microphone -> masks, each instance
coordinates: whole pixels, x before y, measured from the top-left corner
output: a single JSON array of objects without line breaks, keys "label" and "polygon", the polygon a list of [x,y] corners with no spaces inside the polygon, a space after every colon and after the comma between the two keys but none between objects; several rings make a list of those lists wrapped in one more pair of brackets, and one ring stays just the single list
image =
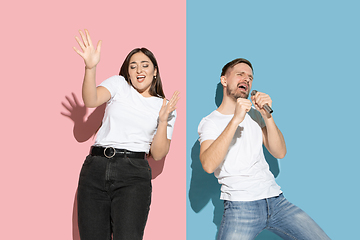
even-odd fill
[{"label": "microphone", "polygon": [[[271,107],[266,103],[263,107],[269,114],[273,113],[273,111]],[[258,91],[254,90],[251,92],[251,96],[254,96],[257,92]]]}]

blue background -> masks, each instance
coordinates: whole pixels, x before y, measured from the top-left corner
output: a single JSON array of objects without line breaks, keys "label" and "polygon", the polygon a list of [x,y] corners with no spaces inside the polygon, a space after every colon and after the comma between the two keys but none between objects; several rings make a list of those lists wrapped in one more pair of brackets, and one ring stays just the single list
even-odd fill
[{"label": "blue background", "polygon": [[[222,216],[222,201],[219,200],[220,188],[214,176],[203,171],[198,157],[199,149],[197,127],[201,119],[217,108],[221,98],[222,89],[218,87],[221,69],[227,62],[239,57],[244,57],[252,62],[254,69],[253,89],[268,93],[272,97],[275,121],[285,137],[288,153],[284,159],[278,160],[266,155],[272,170],[287,199],[303,209],[321,226],[331,239],[360,239],[358,231],[360,210],[357,206],[359,199],[359,135],[359,77],[360,53],[359,42],[360,4],[356,1],[219,1],[187,0],[187,240],[214,239]],[[255,239],[281,239],[272,233],[265,231]]]}]

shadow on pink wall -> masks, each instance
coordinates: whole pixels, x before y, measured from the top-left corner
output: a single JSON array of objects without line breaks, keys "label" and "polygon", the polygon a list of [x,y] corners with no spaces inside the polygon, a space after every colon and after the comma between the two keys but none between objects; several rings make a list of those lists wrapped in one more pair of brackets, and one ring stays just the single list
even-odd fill
[{"label": "shadow on pink wall", "polygon": [[[88,141],[91,137],[93,140],[97,132],[101,125],[105,110],[106,104],[104,104],[98,107],[85,119],[87,114],[88,108],[81,104],[78,99],[76,95],[72,92],[72,97],[65,96],[67,102],[62,102],[63,107],[68,111],[60,113],[62,115],[69,118],[73,121],[74,125],[73,130],[73,134],[76,141],[80,143]],[[154,179],[162,173],[166,157],[156,162],[152,157],[148,157],[148,161],[152,171],[152,179]],[[72,223],[73,227],[73,240],[80,240],[79,232],[78,228],[77,205],[77,189],[76,191],[74,199]]]}]

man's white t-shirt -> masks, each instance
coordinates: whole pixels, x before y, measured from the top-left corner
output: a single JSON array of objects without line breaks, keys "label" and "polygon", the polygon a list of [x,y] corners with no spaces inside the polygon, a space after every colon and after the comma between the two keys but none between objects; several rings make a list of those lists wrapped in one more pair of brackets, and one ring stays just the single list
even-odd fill
[{"label": "man's white t-shirt", "polygon": [[[99,85],[102,86],[109,90],[111,98],[107,103],[101,127],[98,131],[94,146],[101,146],[106,147],[110,146],[115,148],[126,149],[131,151],[144,152],[149,153],[150,146],[157,129],[158,123],[159,112],[163,103],[163,99],[159,97],[144,97],[128,83],[126,81],[122,76],[117,75],[109,78]],[[168,121],[167,134],[167,138],[171,139],[176,116],[176,111],[173,111],[169,116]]]},{"label": "man's white t-shirt", "polygon": [[[221,190],[221,199],[235,201],[251,201],[278,196],[281,192],[280,188],[277,184],[273,175],[269,170],[269,166],[265,159],[262,148],[263,144],[262,129],[265,125],[261,115],[253,106],[238,127],[231,142],[228,152],[223,161],[213,173],[218,178],[218,182],[222,185]],[[231,120],[234,115],[225,115],[215,110],[201,121],[198,127],[199,139],[200,143],[209,140],[216,140]]]}]

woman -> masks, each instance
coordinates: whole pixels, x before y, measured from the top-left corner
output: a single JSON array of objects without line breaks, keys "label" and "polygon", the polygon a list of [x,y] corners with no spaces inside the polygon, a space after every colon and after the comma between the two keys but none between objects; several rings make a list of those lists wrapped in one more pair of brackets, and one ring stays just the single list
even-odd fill
[{"label": "woman", "polygon": [[155,160],[159,160],[166,156],[169,150],[172,131],[176,116],[176,104],[179,98],[179,92],[175,92],[170,101],[166,100],[163,92],[158,65],[153,54],[145,48],[135,49],[128,54],[120,70],[120,75],[114,76],[106,80],[97,87],[95,82],[96,67],[100,59],[101,40],[94,49],[88,30],[80,31],[81,39],[75,37],[82,51],[73,48],[85,61],[85,73],[82,90],[82,96],[86,107],[97,107],[106,102],[106,108],[101,128],[98,132],[95,143],[91,148],[90,153],[85,160],[80,174],[78,190],[78,223],[81,240],[92,240],[111,239],[112,234],[114,240],[125,239],[123,240],[142,239],[151,200],[151,170],[147,161],[146,156],[150,153]]}]

